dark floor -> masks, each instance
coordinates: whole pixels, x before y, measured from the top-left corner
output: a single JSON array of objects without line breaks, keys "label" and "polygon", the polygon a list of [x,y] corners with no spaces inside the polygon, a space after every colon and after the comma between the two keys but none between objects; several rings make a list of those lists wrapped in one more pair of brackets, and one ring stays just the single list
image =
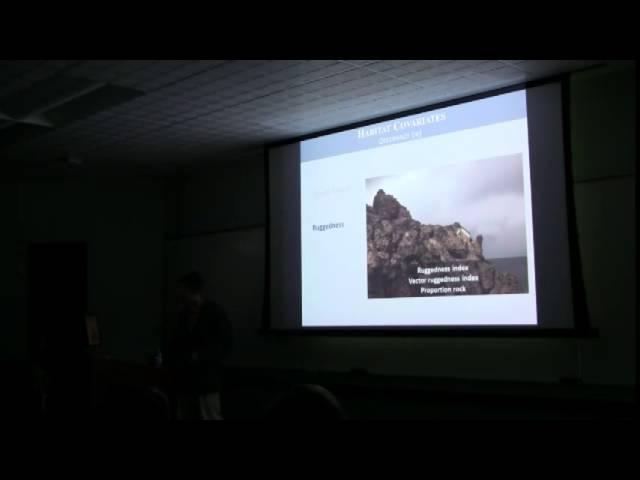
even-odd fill
[{"label": "dark floor", "polygon": [[[617,389],[578,385],[537,385],[508,382],[474,382],[449,380],[392,378],[374,376],[290,371],[268,371],[253,369],[228,369],[223,397],[223,412],[227,420],[255,420],[263,418],[267,407],[281,394],[295,384],[312,383],[324,385],[338,398],[351,420],[486,420],[601,419],[636,419],[635,392],[630,389]],[[159,390],[147,385],[138,385],[120,374],[105,380],[95,389],[92,404],[70,411],[61,408],[57,410],[66,417],[114,419],[118,418],[152,420],[170,416],[171,407]],[[0,400],[0,415],[6,420],[29,420],[55,417],[55,413],[42,414],[41,398],[28,368],[3,365],[1,373],[6,387]],[[59,401],[64,405],[66,401],[63,394]]]},{"label": "dark floor", "polygon": [[491,388],[467,382],[443,381],[418,385],[409,383],[390,385],[381,384],[374,378],[349,381],[339,376],[332,379],[325,375],[311,375],[305,379],[293,376],[289,382],[281,378],[265,377],[249,379],[247,371],[244,376],[238,375],[237,381],[228,381],[224,404],[226,419],[259,418],[266,407],[289,385],[295,383],[314,383],[314,377],[318,377],[318,382],[329,388],[339,399],[351,420],[469,420],[478,419],[493,420],[590,419],[636,419],[636,410],[632,391],[593,390],[582,386],[559,386],[554,390],[553,386],[530,386],[526,390],[522,384],[509,393],[507,384],[495,385]]}]

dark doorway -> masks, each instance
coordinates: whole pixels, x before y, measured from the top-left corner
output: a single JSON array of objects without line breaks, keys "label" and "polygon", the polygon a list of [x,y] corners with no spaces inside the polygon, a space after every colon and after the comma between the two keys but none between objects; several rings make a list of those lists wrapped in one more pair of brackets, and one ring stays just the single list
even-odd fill
[{"label": "dark doorway", "polygon": [[87,310],[87,243],[35,243],[28,246],[28,315],[29,349],[31,360],[38,363],[44,370],[48,379],[48,392],[46,406],[48,416],[66,418],[85,414],[90,404],[90,380],[85,317]]}]

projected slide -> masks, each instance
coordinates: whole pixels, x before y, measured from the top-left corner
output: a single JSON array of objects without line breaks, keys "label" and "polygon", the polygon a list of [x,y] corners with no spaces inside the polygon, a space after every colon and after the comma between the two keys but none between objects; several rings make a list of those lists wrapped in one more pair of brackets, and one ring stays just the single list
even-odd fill
[{"label": "projected slide", "polygon": [[300,145],[300,223],[302,326],[533,325],[537,322],[527,115],[525,90],[509,93],[303,141]]}]

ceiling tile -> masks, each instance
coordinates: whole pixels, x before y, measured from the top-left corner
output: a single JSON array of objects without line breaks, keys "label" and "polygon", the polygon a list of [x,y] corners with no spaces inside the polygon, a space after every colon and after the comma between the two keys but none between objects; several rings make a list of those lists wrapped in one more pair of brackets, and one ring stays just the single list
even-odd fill
[{"label": "ceiling tile", "polygon": [[588,66],[597,64],[603,61],[488,60],[387,60],[383,59],[357,60],[257,60],[0,60],[0,97],[14,98],[18,93],[40,82],[54,82],[60,73],[141,90],[144,95],[59,128],[43,130],[23,142],[2,148],[1,154],[11,160],[21,159],[33,163],[51,161],[51,157],[69,152],[86,153],[87,157],[125,168],[129,165],[146,165],[151,168],[173,164],[187,165],[192,162],[214,161],[222,151],[227,158],[263,144],[398,112]]}]

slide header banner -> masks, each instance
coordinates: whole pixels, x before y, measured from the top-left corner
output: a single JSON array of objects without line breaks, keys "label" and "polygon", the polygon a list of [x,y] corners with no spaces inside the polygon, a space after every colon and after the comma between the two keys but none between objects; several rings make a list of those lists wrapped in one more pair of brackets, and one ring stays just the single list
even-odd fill
[{"label": "slide header banner", "polygon": [[306,162],[386,145],[416,140],[432,136],[514,120],[526,117],[526,90],[518,91],[423,113],[316,138],[301,142],[301,162]]}]

